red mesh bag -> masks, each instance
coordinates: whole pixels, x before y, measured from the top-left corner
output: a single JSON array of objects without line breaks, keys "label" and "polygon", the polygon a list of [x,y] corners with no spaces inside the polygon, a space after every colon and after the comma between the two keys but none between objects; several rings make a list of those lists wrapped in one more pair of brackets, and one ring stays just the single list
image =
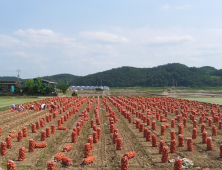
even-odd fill
[{"label": "red mesh bag", "polygon": [[73,131],[72,134],[71,138],[72,136],[72,143],[76,143],[77,141],[77,133]]},{"label": "red mesh bag", "polygon": [[129,159],[134,158],[136,155],[136,153],[132,151],[130,152],[128,152],[123,155],[124,157],[127,156],[128,158]]},{"label": "red mesh bag", "polygon": [[193,142],[192,138],[187,138],[187,147],[188,151],[193,151],[194,150],[193,147]]},{"label": "red mesh bag", "polygon": [[7,148],[10,149],[12,148],[12,141],[10,136],[7,136],[6,139]]},{"label": "red mesh bag", "polygon": [[154,133],[152,136],[152,147],[157,147],[157,137]]},{"label": "red mesh bag", "polygon": [[212,139],[211,137],[207,137],[207,150],[213,150],[213,146]]},{"label": "red mesh bag", "polygon": [[215,125],[213,125],[212,128],[212,136],[217,136],[217,129]]},{"label": "red mesh bag", "polygon": [[58,162],[62,160],[63,157],[65,157],[65,154],[63,153],[58,153],[54,158],[54,162]]},{"label": "red mesh bag", "polygon": [[93,132],[93,143],[98,143],[98,133],[97,132]]},{"label": "red mesh bag", "polygon": [[151,138],[151,131],[149,129],[147,132],[146,141],[152,141]]},{"label": "red mesh bag", "polygon": [[89,156],[83,160],[83,164],[86,165],[90,164],[91,163],[95,160],[95,157],[93,156]]},{"label": "red mesh bag", "polygon": [[154,121],[156,120],[152,121],[152,127],[151,127],[154,132],[156,129],[156,121]]},{"label": "red mesh bag", "polygon": [[1,155],[4,156],[7,154],[7,143],[5,142],[1,142],[1,146],[0,151]]},{"label": "red mesh bag", "polygon": [[167,126],[163,125],[161,127],[161,135],[164,136],[165,134],[166,127]]},{"label": "red mesh bag", "polygon": [[99,128],[97,128],[98,139],[100,139],[101,135],[101,129]]},{"label": "red mesh bag", "polygon": [[84,152],[85,150],[84,155],[86,158],[90,156],[91,148],[91,147],[90,143],[86,143],[85,145],[85,149]]},{"label": "red mesh bag", "polygon": [[46,142],[42,142],[40,143],[35,143],[35,148],[44,148],[48,145],[47,144]]},{"label": "red mesh bag", "polygon": [[46,129],[46,137],[50,137],[50,132],[51,134],[50,129],[48,126]]},{"label": "red mesh bag", "polygon": [[67,128],[63,126],[59,126],[58,129],[59,130],[67,130]]},{"label": "red mesh bag", "polygon": [[121,170],[128,170],[128,165],[129,161],[127,156],[123,156],[122,158],[121,156]]},{"label": "red mesh bag", "polygon": [[163,148],[165,145],[165,141],[163,140],[160,141],[159,149],[159,153],[162,153]]},{"label": "red mesh bag", "polygon": [[34,124],[32,124],[32,133],[36,133],[37,132],[36,129],[36,125]]},{"label": "red mesh bag", "polygon": [[23,147],[19,149],[19,155],[18,159],[19,161],[23,161],[25,159],[26,155],[26,149]]},{"label": "red mesh bag", "polygon": [[70,151],[72,148],[72,146],[70,145],[65,145],[67,146],[63,147],[63,151],[66,152]]},{"label": "red mesh bag", "polygon": [[182,160],[178,158],[177,158],[174,163],[174,170],[182,170]]},{"label": "red mesh bag", "polygon": [[29,142],[29,152],[34,152],[35,146],[35,141],[32,139],[30,139]]},{"label": "red mesh bag", "polygon": [[55,134],[56,130],[55,124],[54,126],[52,123],[51,128],[51,133],[54,134]]},{"label": "red mesh bag", "polygon": [[196,139],[197,137],[197,129],[195,128],[193,128],[192,133],[192,139]]},{"label": "red mesh bag", "polygon": [[175,140],[171,140],[170,145],[170,152],[172,153],[176,153],[177,152],[176,145],[176,140],[174,139]]},{"label": "red mesh bag", "polygon": [[203,133],[205,131],[206,125],[203,123],[201,126],[201,132]]},{"label": "red mesh bag", "polygon": [[164,163],[168,162],[169,158],[169,154],[168,147],[164,146],[163,145],[162,153],[161,162]]},{"label": "red mesh bag", "polygon": [[8,160],[7,163],[7,170],[15,170],[15,165],[14,161],[10,160]]},{"label": "red mesh bag", "polygon": [[205,130],[202,134],[202,143],[207,143],[207,132]]},{"label": "red mesh bag", "polygon": [[22,130],[23,132],[23,137],[27,137],[28,135],[26,126],[25,128],[24,126]]},{"label": "red mesh bag", "polygon": [[117,138],[116,149],[117,150],[122,150],[122,139],[121,138]]},{"label": "red mesh bag", "polygon": [[179,143],[179,147],[184,147],[185,146],[184,143],[184,136],[181,134],[179,134],[178,139]]},{"label": "red mesh bag", "polygon": [[47,170],[56,170],[56,166],[54,162],[52,161],[51,161],[47,163]]},{"label": "red mesh bag", "polygon": [[62,159],[62,163],[68,166],[72,165],[72,160],[68,157],[63,157]]},{"label": "red mesh bag", "polygon": [[93,138],[92,137],[88,137],[88,144],[89,142],[92,150],[93,148]]},{"label": "red mesh bag", "polygon": [[17,141],[20,142],[23,140],[23,133],[24,132],[20,131],[18,133]]}]

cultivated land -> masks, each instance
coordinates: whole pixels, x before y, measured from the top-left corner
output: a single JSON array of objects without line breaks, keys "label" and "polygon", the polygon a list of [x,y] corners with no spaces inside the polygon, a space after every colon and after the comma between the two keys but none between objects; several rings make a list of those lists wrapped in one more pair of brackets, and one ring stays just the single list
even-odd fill
[{"label": "cultivated land", "polygon": [[[88,165],[81,165],[84,158],[84,146],[87,141],[88,137],[92,137],[93,131],[90,125],[90,119],[96,122],[95,111],[98,105],[97,96],[94,99],[85,97],[69,98],[70,107],[67,107],[64,112],[53,119],[44,126],[37,130],[37,133],[33,133],[29,124],[35,122],[51,114],[48,109],[45,111],[26,111],[22,113],[7,111],[0,112],[0,116],[2,131],[1,141],[5,141],[5,138],[10,134],[16,133],[24,127],[28,128],[28,137],[23,138],[23,142],[17,142],[17,137],[12,138],[12,149],[7,149],[6,156],[0,156],[0,167],[6,168],[6,162],[10,159],[14,161],[16,165],[16,169],[39,169],[47,169],[47,163],[52,160],[56,154],[60,153],[65,145],[69,144],[74,148],[70,151],[65,153],[74,163],[70,166],[66,166],[60,162],[56,163],[56,169],[87,169],[91,170],[98,169],[120,169],[120,160],[124,153],[132,151],[136,151],[136,156],[129,160],[129,169],[173,169],[173,164],[169,163],[161,163],[161,155],[158,147],[152,147],[152,143],[143,137],[143,132],[139,132],[135,124],[129,122],[117,108],[115,103],[119,101],[124,101],[129,107],[134,108],[130,104],[130,102],[147,107],[145,111],[135,106],[135,111],[142,113],[147,116],[156,121],[157,130],[153,130],[145,122],[143,127],[147,127],[150,131],[157,136],[158,146],[161,139],[164,140],[170,151],[170,131],[174,130],[176,133],[177,146],[178,144],[178,121],[174,127],[169,126],[166,130],[165,135],[161,135],[161,125],[167,124],[171,124],[171,120],[177,116],[175,112],[170,109],[166,118],[168,122],[162,122],[153,117],[159,109],[163,115],[163,107],[170,108],[172,103],[177,103],[178,99],[172,99],[172,101],[160,101],[165,98],[154,98],[144,97],[139,98],[113,97],[108,98],[105,99],[99,98],[99,102],[98,115],[102,125],[95,125],[101,128],[101,139],[98,140],[98,143],[94,143],[91,155],[95,156],[94,162]],[[222,166],[222,162],[219,156],[220,152],[219,147],[222,134],[222,130],[218,129],[218,123],[214,123],[218,130],[217,135],[212,137],[213,141],[213,150],[206,151],[207,144],[202,144],[201,124],[197,124],[198,135],[197,139],[193,139],[194,151],[187,151],[186,138],[192,137],[193,122],[189,117],[193,108],[197,113],[200,103],[191,103],[188,110],[187,126],[184,126],[184,139],[185,147],[177,147],[177,153],[169,153],[169,159],[175,159],[179,156],[181,158],[187,158],[195,163],[193,169],[208,167],[212,169],[219,170]],[[51,127],[52,124],[56,125],[56,134],[51,134],[50,138],[46,138],[47,147],[38,149],[33,152],[28,152],[29,144],[29,139],[33,139],[37,142],[41,142],[41,131],[46,129],[46,127]],[[77,139],[77,143],[71,143],[71,136],[73,129],[81,119],[80,114],[86,110],[89,101],[93,102],[88,115],[88,119],[81,128],[81,134]],[[118,120],[115,124],[115,128],[118,129],[118,135],[122,140],[122,150],[116,150],[116,146],[113,142],[113,133],[110,132],[110,126],[109,117],[104,116],[115,111]],[[78,103],[85,100],[76,113],[69,117],[62,126],[66,126],[67,130],[57,130],[57,121],[63,116],[77,107]],[[20,147],[26,147],[26,157],[24,161],[17,161]],[[205,113],[210,114],[206,117],[212,117],[211,112],[211,105],[204,105]],[[143,124],[143,120],[128,110],[127,111],[131,116],[133,121],[138,119]],[[211,137],[212,127],[206,121],[206,130]],[[57,98],[57,104],[65,106],[64,101],[69,100],[65,98],[61,99]],[[112,112],[108,112],[106,108],[107,103]],[[200,115],[198,113],[195,119],[199,120]],[[177,108],[181,114],[184,109]],[[123,110],[129,109],[122,105]],[[152,115],[147,115],[147,112],[152,112]]]},{"label": "cultivated land", "polygon": [[0,98],[0,108],[8,106],[12,106],[12,104],[16,104],[15,105],[24,103],[37,100],[41,100],[40,99],[34,98],[10,98],[6,97],[8,98]]}]

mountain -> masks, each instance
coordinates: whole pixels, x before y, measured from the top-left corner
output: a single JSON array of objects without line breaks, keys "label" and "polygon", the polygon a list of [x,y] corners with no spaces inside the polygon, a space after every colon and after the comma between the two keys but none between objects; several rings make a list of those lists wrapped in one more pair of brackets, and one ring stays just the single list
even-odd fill
[{"label": "mountain", "polygon": [[56,74],[58,75],[46,76],[40,78],[45,79],[51,81],[57,82],[57,83],[65,81],[66,83],[67,81],[70,82],[75,81],[77,79],[81,77],[82,76],[78,76],[70,74]]},{"label": "mountain", "polygon": [[[222,86],[222,69],[218,70],[213,67],[208,66],[200,67],[201,68],[193,67],[189,67],[185,65],[178,63],[171,63],[159,66],[151,68],[138,68],[126,66],[105,71],[87,75],[88,76],[78,76],[70,74],[61,74],[41,77],[45,79],[59,83],[60,82],[68,81],[69,85],[82,86],[93,86],[100,85],[112,87],[123,87],[146,86],[155,87],[174,86],[195,87],[214,86],[212,87],[218,86]],[[17,77],[0,77],[0,81],[7,80],[17,80]],[[25,82],[25,79],[21,80]]]},{"label": "mountain", "polygon": [[194,67],[189,67],[185,65],[178,63],[171,63],[169,64],[163,65],[151,68],[142,68],[128,67],[126,66],[105,71],[81,77],[80,77],[72,82],[70,82],[70,85],[75,84],[73,85],[80,86],[86,86],[105,85],[111,87],[123,87],[146,86],[156,87],[171,86],[183,86],[188,87],[218,86],[222,86],[222,70],[218,70],[212,67],[206,66],[200,68]]},{"label": "mountain", "polygon": [[4,77],[0,77],[0,81],[17,81],[19,79],[17,77],[5,76]]},{"label": "mountain", "polygon": [[[58,75],[46,76],[40,78],[55,82],[59,83],[60,82],[68,82],[66,81],[70,82],[75,80],[80,77],[82,76],[77,76],[70,74],[56,74]],[[0,81],[16,81],[19,79],[16,77],[0,77]],[[27,79],[21,79],[19,80],[23,82],[29,80]]]}]

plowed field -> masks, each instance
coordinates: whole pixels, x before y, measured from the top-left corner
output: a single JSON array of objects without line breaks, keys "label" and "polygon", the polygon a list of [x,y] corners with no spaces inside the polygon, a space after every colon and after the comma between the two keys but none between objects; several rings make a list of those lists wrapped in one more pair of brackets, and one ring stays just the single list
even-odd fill
[{"label": "plowed field", "polygon": [[[16,137],[12,138],[12,148],[7,150],[6,156],[0,155],[0,167],[6,169],[8,159],[14,161],[16,170],[23,170],[27,169],[32,170],[46,170],[48,162],[54,160],[54,156],[63,151],[63,147],[70,144],[73,148],[68,152],[64,152],[65,156],[70,158],[73,163],[69,166],[65,165],[62,161],[56,162],[55,166],[57,170],[67,169],[86,170],[112,170],[121,168],[121,157],[128,152],[134,151],[137,155],[133,158],[129,159],[128,169],[133,170],[138,169],[151,169],[155,170],[160,169],[173,169],[173,163],[162,163],[161,160],[162,155],[159,151],[159,144],[161,140],[165,141],[166,145],[169,149],[169,159],[186,158],[193,161],[194,166],[190,169],[197,169],[199,166],[201,170],[207,167],[211,169],[218,170],[222,168],[222,158],[220,158],[220,145],[222,138],[222,131],[219,126],[222,117],[219,105],[207,104],[185,100],[162,97],[145,98],[143,97],[132,97],[128,98],[124,97],[111,97],[105,98],[91,97],[83,97],[59,98],[55,98],[45,99],[39,102],[34,102],[37,108],[42,102],[47,104],[46,110],[40,110],[36,109],[32,111],[28,109],[21,113],[17,111],[13,112],[9,111],[0,112],[0,126],[2,130],[2,134],[0,137],[0,141],[4,141],[8,135],[16,133],[24,127],[28,129],[28,137],[23,137],[22,141],[18,142]],[[85,145],[88,141],[88,137],[93,137],[94,130],[91,126],[91,120],[94,120],[94,124],[97,128],[101,128],[101,137],[98,141],[98,143],[94,143],[90,155],[95,157],[94,161],[87,165],[83,164]],[[48,145],[44,148],[35,148],[35,152],[29,152],[29,140],[34,139],[36,143],[41,142],[41,132],[54,124],[56,127],[56,132],[44,140]],[[136,122],[143,123],[145,128],[148,128],[153,134],[157,136],[158,147],[152,147],[152,142],[145,139],[144,132],[140,132],[139,128],[136,128]],[[205,130],[212,139],[213,150],[207,150],[207,144],[202,142],[202,135],[201,128],[202,124],[198,121],[204,114],[203,122],[206,126]],[[183,127],[184,147],[178,147],[178,127],[179,123],[183,123],[185,116],[187,119],[187,125]],[[193,151],[188,151],[186,138],[192,138],[192,132],[194,125],[194,120],[197,120],[197,138],[193,140]],[[122,150],[117,150],[113,140],[113,134],[110,128],[112,123],[118,132],[118,138],[122,138]],[[172,129],[176,134],[176,153],[170,153],[171,133]],[[36,122],[41,120],[45,117],[45,125],[37,129],[37,133],[32,133],[31,123],[36,124]],[[77,138],[77,143],[72,143],[71,137],[74,127],[78,127],[80,123],[80,134]],[[26,151],[26,156],[24,161],[18,161],[19,151],[20,147],[25,147]],[[68,117],[62,125],[68,130],[58,130],[58,121],[65,117]],[[212,128],[214,124],[217,129],[217,135],[212,137]],[[161,135],[161,126],[166,125],[165,135]],[[155,120],[156,124],[156,130],[152,130],[151,123]],[[54,102],[55,110],[50,109],[50,102]],[[172,119],[175,119],[175,127],[170,126]],[[147,125],[147,118],[150,118],[150,125]],[[208,124],[212,117],[212,125]],[[52,120],[47,120],[51,114]],[[180,122],[178,117],[181,115],[182,118]],[[161,114],[165,120],[161,121]],[[132,122],[129,121],[131,116]],[[193,120],[190,119],[194,116]]]}]

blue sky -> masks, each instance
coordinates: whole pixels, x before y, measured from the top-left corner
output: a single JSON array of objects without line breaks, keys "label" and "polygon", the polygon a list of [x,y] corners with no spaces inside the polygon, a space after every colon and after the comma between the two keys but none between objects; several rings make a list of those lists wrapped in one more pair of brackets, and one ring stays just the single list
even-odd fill
[{"label": "blue sky", "polygon": [[144,67],[153,67],[169,63],[181,63],[191,67],[213,66],[218,69],[222,69],[222,14],[221,10],[222,6],[222,0],[209,1],[205,0],[146,0],[87,0],[62,0],[33,1],[23,0],[0,1],[0,76],[16,76],[18,67],[21,71],[21,78],[29,78],[66,73],[82,76],[123,66]]}]

